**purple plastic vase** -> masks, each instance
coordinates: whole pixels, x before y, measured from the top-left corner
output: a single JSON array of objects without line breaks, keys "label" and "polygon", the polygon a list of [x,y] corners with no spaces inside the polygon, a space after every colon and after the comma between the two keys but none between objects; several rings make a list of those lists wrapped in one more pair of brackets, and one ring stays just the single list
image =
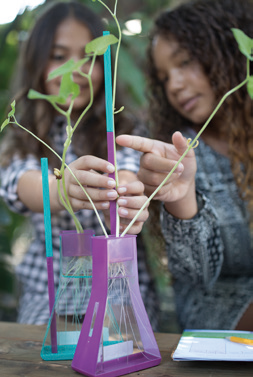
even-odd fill
[{"label": "purple plastic vase", "polygon": [[162,359],[139,291],[137,261],[136,236],[127,235],[123,237],[108,236],[92,237],[93,280],[90,300],[82,327],[72,364],[72,368],[76,371],[87,376],[119,376],[158,365]]}]

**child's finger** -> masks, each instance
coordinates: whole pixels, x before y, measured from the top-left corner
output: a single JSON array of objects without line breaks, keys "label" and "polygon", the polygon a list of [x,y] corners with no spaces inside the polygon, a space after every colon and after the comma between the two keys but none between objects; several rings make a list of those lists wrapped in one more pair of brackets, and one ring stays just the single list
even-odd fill
[{"label": "child's finger", "polygon": [[[181,156],[183,154],[188,147],[188,142],[186,138],[179,132],[178,131],[174,133],[172,137],[172,141],[175,147]],[[193,156],[194,154],[194,152],[192,148],[188,153],[189,156]]]},{"label": "child's finger", "polygon": [[152,152],[152,151],[154,147],[154,140],[152,139],[142,137],[138,136],[122,135],[121,135],[116,138],[117,145],[118,144],[122,146],[131,148],[145,153],[148,152]]},{"label": "child's finger", "polygon": [[[142,228],[144,223],[142,222],[136,221],[131,227],[128,231],[127,233],[130,234],[137,234],[141,232]],[[121,222],[120,225],[120,231],[121,233],[125,230],[129,223],[129,221],[125,223]]]},{"label": "child's finger", "polygon": [[[126,209],[130,208],[139,210],[147,200],[148,199],[147,197],[143,195],[144,196],[134,196],[120,197],[117,201],[119,207],[123,207]],[[147,205],[148,208],[149,204],[149,202]]]},{"label": "child's finger", "polygon": [[101,171],[105,173],[112,173],[116,170],[115,169],[114,165],[105,160],[104,160],[100,158],[88,155],[78,158],[74,163],[74,165],[75,169],[80,170],[90,170]]},{"label": "child's finger", "polygon": [[[87,200],[80,200],[75,198],[71,198],[71,205],[74,211],[75,212],[76,212],[82,209],[88,209],[90,210],[94,209],[91,203]],[[109,201],[93,201],[94,204],[98,211],[99,210],[106,210],[108,209],[110,205]]]},{"label": "child's finger", "polygon": [[118,193],[114,190],[103,190],[92,187],[85,187],[84,186],[84,190],[82,188],[78,185],[71,185],[69,189],[69,195],[71,198],[86,201],[88,201],[88,198],[84,191],[86,191],[90,198],[94,201],[109,201],[114,200],[118,198]]},{"label": "child's finger", "polygon": [[119,195],[142,195],[144,191],[144,186],[142,182],[136,180],[136,181],[128,183],[128,184],[120,186],[118,186],[117,191]]},{"label": "child's finger", "polygon": [[[115,188],[116,184],[115,180],[104,175],[91,172],[87,171],[79,170],[75,172],[76,177],[83,186],[87,186],[101,188]],[[77,185],[76,181],[72,182]]]},{"label": "child's finger", "polygon": [[[118,212],[118,213],[121,218],[128,219],[129,221],[133,219],[137,214],[139,210],[139,207],[138,209],[134,209],[122,207],[119,207]],[[145,222],[148,218],[149,214],[147,209],[144,209],[139,215],[137,219],[138,221]]]},{"label": "child's finger", "polygon": [[[141,166],[146,169],[158,172],[166,172],[166,174],[173,169],[177,162],[177,160],[175,160],[155,155],[156,154],[149,153],[145,153],[141,158]],[[176,169],[175,171],[179,173],[183,171],[184,167],[182,163],[180,163]]]}]

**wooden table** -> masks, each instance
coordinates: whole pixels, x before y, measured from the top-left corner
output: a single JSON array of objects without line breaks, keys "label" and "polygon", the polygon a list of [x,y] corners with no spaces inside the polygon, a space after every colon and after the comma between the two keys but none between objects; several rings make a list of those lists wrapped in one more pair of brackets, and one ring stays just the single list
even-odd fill
[{"label": "wooden table", "polygon": [[[47,326],[38,326],[24,325],[8,322],[0,322],[0,377],[7,377],[75,377],[82,376],[72,370],[70,361],[43,361],[40,357],[40,353],[45,332]],[[253,363],[241,362],[176,362],[171,359],[171,352],[176,348],[180,335],[176,334],[165,334],[157,333],[156,337],[162,357],[162,361],[159,366],[127,375],[131,377],[137,376],[160,377],[230,377],[239,376],[244,377],[253,376]]]}]

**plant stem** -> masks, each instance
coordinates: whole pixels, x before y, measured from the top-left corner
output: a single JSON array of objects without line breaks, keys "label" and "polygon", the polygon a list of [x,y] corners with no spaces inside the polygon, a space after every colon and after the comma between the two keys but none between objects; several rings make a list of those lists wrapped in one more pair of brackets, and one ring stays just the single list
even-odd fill
[{"label": "plant stem", "polygon": [[[75,215],[70,202],[69,199],[65,183],[65,171],[64,166],[65,168],[66,154],[68,149],[71,142],[72,135],[73,133],[71,125],[70,113],[74,103],[74,101],[72,100],[67,113],[66,112],[67,126],[71,131],[67,133],[67,139],[64,144],[64,146],[62,158],[62,163],[60,171],[62,176],[62,185],[65,199],[64,202],[67,206],[65,207],[72,216],[76,226],[77,230],[78,234],[79,233],[78,229],[82,229],[82,231],[83,231],[82,227]],[[59,196],[62,197],[61,193],[60,184],[60,182],[57,186]]]},{"label": "plant stem", "polygon": [[84,110],[81,115],[80,115],[73,128],[73,132],[74,132],[82,119],[92,105],[94,96],[93,91],[93,87],[92,83],[91,76],[93,69],[95,63],[96,55],[93,55],[91,65],[89,71],[89,73],[87,74],[83,73],[79,68],[78,72],[81,76],[86,77],[88,80],[90,91],[90,99],[89,103]]},{"label": "plant stem", "polygon": [[249,76],[247,75],[246,79],[241,83],[234,88],[227,92],[222,98],[218,104],[201,129],[185,151],[171,170],[166,177],[153,193],[150,196],[147,200],[143,205],[136,215],[129,224],[121,235],[121,237],[123,237],[131,227],[137,219],[141,213],[146,207],[147,205],[167,181],[171,176],[178,166],[179,164],[184,158],[190,150],[190,149],[194,147],[198,139],[206,128],[221,106],[228,96],[230,95],[239,89],[243,86],[248,82]]},{"label": "plant stem", "polygon": [[76,217],[73,210],[71,206],[69,207],[65,201],[61,193],[60,184],[60,180],[58,180],[57,183],[58,194],[62,204],[66,210],[70,213],[73,218],[74,222],[76,227],[77,233],[82,233],[83,231],[83,229],[80,223]]}]

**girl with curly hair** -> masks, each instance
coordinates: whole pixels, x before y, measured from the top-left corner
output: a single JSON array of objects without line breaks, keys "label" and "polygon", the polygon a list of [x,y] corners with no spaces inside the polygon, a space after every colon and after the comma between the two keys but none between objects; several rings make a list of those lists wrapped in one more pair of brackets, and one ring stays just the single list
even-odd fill
[{"label": "girl with curly hair", "polygon": [[[60,257],[59,231],[75,229],[75,225],[71,216],[64,209],[57,194],[57,183],[52,169],[60,167],[60,161],[41,143],[18,127],[9,127],[2,141],[0,174],[1,180],[0,194],[11,210],[30,217],[34,232],[34,237],[23,259],[16,269],[18,280],[22,287],[19,303],[18,322],[34,324],[46,324],[49,318],[47,283],[47,273],[45,245],[40,158],[47,156],[49,161],[49,177],[55,277],[56,288],[59,283]],[[84,57],[86,44],[94,38],[101,36],[105,27],[99,16],[94,13],[91,9],[76,1],[53,2],[36,21],[22,50],[17,83],[16,108],[17,118],[20,124],[27,128],[49,145],[61,156],[66,138],[66,119],[44,100],[30,100],[27,95],[30,88],[45,94],[58,95],[61,81],[60,77],[47,81],[47,74],[70,59],[79,60]],[[91,78],[93,86],[94,102],[92,107],[78,127],[66,155],[66,161],[72,169],[79,180],[86,188],[101,216],[109,224],[109,202],[117,199],[122,231],[146,199],[143,184],[135,177],[139,167],[139,153],[122,148],[117,153],[120,186],[115,191],[115,181],[107,175],[114,171],[114,166],[107,162],[106,127],[103,58],[99,57],[95,63]],[[96,235],[101,235],[102,231],[95,214],[87,198],[66,169],[66,187],[71,205],[83,227],[94,229]],[[157,321],[156,315],[157,301],[153,284],[145,263],[145,252],[141,240],[138,236],[140,286],[150,319],[155,330]],[[75,72],[73,78],[80,88],[80,95],[75,99],[71,116],[72,123],[78,119],[90,100],[90,91],[87,79]],[[135,132],[139,127],[135,119],[124,112],[116,116],[115,123],[116,133]],[[129,231],[134,234],[139,233],[148,215],[147,210],[143,216]],[[89,70],[90,62],[81,67],[86,74]]]},{"label": "girl with curly hair", "polygon": [[[190,151],[166,183],[154,198],[162,203],[160,211],[162,231],[166,245],[169,271],[172,275],[176,306],[180,324],[184,328],[230,329],[253,330],[253,235],[252,231],[253,207],[253,109],[252,102],[245,86],[228,97],[200,138],[198,146]],[[235,87],[246,78],[246,58],[239,50],[231,28],[241,29],[249,37],[253,38],[253,0],[196,0],[162,12],[155,21],[148,52],[148,74],[151,127],[154,140],[129,136],[119,136],[117,140],[119,144],[144,152],[138,176],[145,185],[146,194],[150,195],[159,185],[187,148],[187,138],[194,138],[226,92]]]}]

